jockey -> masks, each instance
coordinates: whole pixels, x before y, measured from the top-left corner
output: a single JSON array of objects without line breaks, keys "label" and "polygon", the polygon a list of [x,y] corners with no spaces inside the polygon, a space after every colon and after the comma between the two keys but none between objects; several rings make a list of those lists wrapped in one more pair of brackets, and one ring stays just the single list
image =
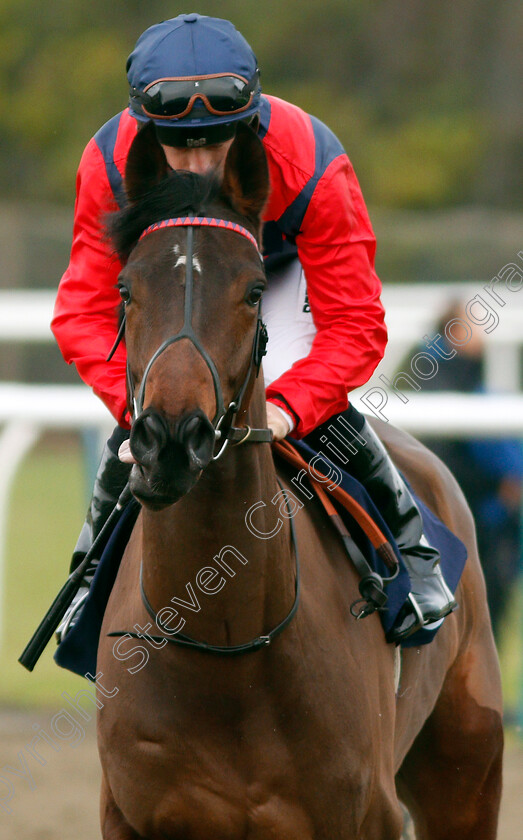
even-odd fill
[{"label": "jockey", "polygon": [[[104,450],[88,515],[73,555],[72,569],[79,564],[104,524],[128,478],[132,458],[127,440],[131,421],[126,406],[126,349],[121,343],[111,361],[105,361],[115,341],[119,298],[116,283],[121,266],[103,237],[103,216],[125,202],[123,178],[127,153],[139,127],[152,120],[170,167],[202,173],[223,165],[240,119],[249,123],[257,132],[266,151],[272,191],[264,215],[264,248],[268,285],[264,298],[264,315],[270,336],[265,365],[268,425],[277,441],[291,433],[319,449],[328,437],[332,419],[342,414],[348,459],[340,452],[340,464],[365,486],[391,528],[411,577],[412,593],[393,634],[398,641],[425,624],[440,620],[457,606],[441,575],[438,553],[424,539],[420,513],[405,483],[369,423],[348,401],[347,392],[366,383],[384,354],[386,339],[380,282],[374,270],[375,239],[357,179],[341,144],[326,126],[297,107],[272,96],[262,96],[256,57],[247,42],[229,21],[187,13],[148,28],[140,37],[126,64],[130,90],[129,107],[107,122],[87,145],[79,167],[71,260],[59,286],[51,329],[67,362],[75,364],[80,376],[105,403],[119,423]],[[59,637],[75,622],[95,571],[92,567],[59,629]]]}]

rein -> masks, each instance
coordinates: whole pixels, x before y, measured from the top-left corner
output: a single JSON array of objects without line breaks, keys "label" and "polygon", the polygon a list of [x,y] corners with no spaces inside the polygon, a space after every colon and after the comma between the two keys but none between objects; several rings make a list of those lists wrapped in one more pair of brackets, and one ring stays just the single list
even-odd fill
[{"label": "rein", "polygon": [[[218,452],[213,456],[213,460],[220,458],[230,441],[234,445],[246,443],[271,442],[273,435],[271,429],[255,429],[248,427],[234,427],[234,421],[240,410],[253,375],[258,376],[268,337],[266,327],[262,320],[258,303],[257,325],[247,374],[235,398],[225,407],[219,374],[214,363],[192,328],[192,310],[194,283],[193,270],[193,228],[201,226],[230,230],[247,238],[254,246],[263,264],[263,259],[253,234],[241,225],[229,221],[204,217],[181,217],[161,221],[150,226],[143,231],[140,240],[151,233],[169,227],[187,227],[187,248],[184,311],[184,324],[177,334],[165,340],[152,355],[145,369],[134,404],[134,417],[139,416],[143,410],[143,404],[147,379],[153,364],[168,347],[184,338],[190,341],[205,361],[213,379],[216,404],[216,412],[212,422],[216,439],[220,444]],[[289,501],[281,484],[289,517],[291,538],[296,564],[295,593],[293,605],[285,618],[269,632],[241,645],[220,646],[202,642],[182,634],[159,636],[141,635],[127,631],[114,631],[107,635],[111,637],[145,638],[157,643],[166,642],[220,655],[238,655],[258,650],[269,645],[291,622],[298,609],[300,590],[300,569],[296,533]],[[143,603],[149,615],[161,630],[168,632],[146,595],[143,585],[143,564],[140,568],[140,590]],[[113,355],[125,332],[125,314],[109,358]],[[128,362],[127,373],[129,393],[134,394],[135,388]]]},{"label": "rein", "polygon": [[[227,656],[233,656],[256,651],[271,644],[274,639],[288,626],[294,617],[298,608],[300,592],[300,567],[296,531],[288,498],[285,490],[277,478],[283,493],[288,514],[292,545],[295,557],[296,570],[295,583],[295,595],[293,604],[287,616],[274,628],[269,632],[243,644],[221,646],[202,642],[180,633],[168,635],[154,636],[146,633],[140,634],[127,631],[116,631],[106,634],[111,637],[120,637],[127,636],[131,638],[150,640],[156,643],[160,643],[164,641],[180,646],[196,649],[202,652]],[[143,563],[140,567],[140,590],[143,603],[149,615],[160,629],[167,633],[168,631],[151,604],[145,592],[143,584]]]}]

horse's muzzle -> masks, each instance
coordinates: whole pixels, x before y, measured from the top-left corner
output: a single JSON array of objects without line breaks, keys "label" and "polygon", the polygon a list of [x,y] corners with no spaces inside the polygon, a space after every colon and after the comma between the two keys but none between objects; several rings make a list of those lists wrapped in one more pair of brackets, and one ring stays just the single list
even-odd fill
[{"label": "horse's muzzle", "polygon": [[150,405],[133,423],[130,436],[130,449],[137,463],[131,475],[131,488],[139,500],[149,507],[159,509],[175,502],[192,488],[203,470],[210,462],[213,456],[215,436],[214,428],[205,414],[199,409],[184,415],[174,423],[156,409]]}]

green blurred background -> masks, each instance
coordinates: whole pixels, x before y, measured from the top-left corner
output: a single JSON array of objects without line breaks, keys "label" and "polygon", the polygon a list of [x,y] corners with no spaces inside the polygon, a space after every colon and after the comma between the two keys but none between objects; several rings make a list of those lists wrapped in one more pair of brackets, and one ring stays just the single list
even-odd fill
[{"label": "green blurred background", "polygon": [[[522,209],[523,199],[521,83],[523,78],[521,42],[522,6],[514,0],[382,0],[371,3],[360,0],[228,1],[199,0],[198,11],[231,19],[254,47],[260,63],[264,90],[294,101],[328,123],[339,136],[360,173],[369,204],[392,208],[435,208],[477,203]],[[153,22],[190,10],[195,5],[159,0],[116,0],[79,3],[68,0],[2,0],[0,7],[0,64],[3,81],[0,90],[2,187],[17,196],[68,203],[72,200],[75,169],[82,146],[102,123],[125,105],[127,96],[124,62],[140,32]]]},{"label": "green blurred background", "polygon": [[[384,283],[489,279],[519,251],[523,224],[523,50],[523,4],[510,0],[380,0],[370,3],[359,0],[220,0],[200,0],[197,11],[231,19],[249,40],[258,56],[264,90],[291,100],[322,119],[338,134],[355,166],[378,238],[377,268]],[[67,263],[75,189],[75,173],[83,148],[97,129],[128,102],[125,61],[140,33],[151,24],[183,12],[195,11],[195,6],[161,0],[90,0],[89,4],[70,0],[0,0],[0,251],[3,260],[0,288],[54,288]],[[43,346],[40,353],[21,345],[0,354],[0,380],[77,382],[54,348]]]}]

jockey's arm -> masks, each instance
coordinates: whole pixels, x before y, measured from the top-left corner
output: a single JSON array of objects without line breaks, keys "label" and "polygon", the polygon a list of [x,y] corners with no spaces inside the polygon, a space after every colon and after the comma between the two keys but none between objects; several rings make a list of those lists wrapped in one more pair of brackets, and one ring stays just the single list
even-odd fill
[{"label": "jockey's arm", "polygon": [[77,175],[77,192],[71,255],[69,265],[60,282],[51,327],[64,358],[69,364],[74,363],[80,376],[103,401],[121,426],[128,426],[126,403],[126,354],[123,341],[117,349],[110,363],[105,362],[117,334],[117,316],[120,299],[116,284],[121,265],[116,256],[112,254],[103,232],[103,217],[109,212],[117,209],[108,183],[102,155],[92,139],[84,151]]},{"label": "jockey's arm", "polygon": [[272,383],[267,390],[267,398],[292,414],[296,424],[293,434],[300,439],[335,413],[347,408],[349,391],[366,383],[384,354],[387,337],[383,307],[380,300],[381,284],[374,270],[375,238],[357,179],[346,155],[341,155],[332,162],[318,182],[304,217],[301,230],[296,239],[300,261],[304,269],[311,312],[317,331],[309,354]]}]

